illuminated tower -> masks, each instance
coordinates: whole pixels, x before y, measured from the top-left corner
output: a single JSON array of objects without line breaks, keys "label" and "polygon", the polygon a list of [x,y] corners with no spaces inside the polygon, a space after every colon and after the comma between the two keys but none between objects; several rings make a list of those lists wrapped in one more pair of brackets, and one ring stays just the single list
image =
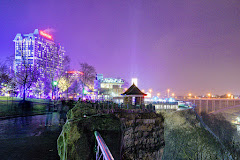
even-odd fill
[{"label": "illuminated tower", "polygon": [[39,70],[40,74],[40,77],[44,77],[45,74],[50,74],[54,73],[55,74],[59,74],[63,69],[63,57],[65,52],[63,47],[56,43],[54,41],[52,36],[48,34],[43,31],[39,31],[38,29],[35,29],[34,33],[24,34],[22,34],[18,33],[13,41],[15,42],[15,55],[14,68],[15,72],[19,71],[20,70],[23,63],[26,63],[35,67]]}]

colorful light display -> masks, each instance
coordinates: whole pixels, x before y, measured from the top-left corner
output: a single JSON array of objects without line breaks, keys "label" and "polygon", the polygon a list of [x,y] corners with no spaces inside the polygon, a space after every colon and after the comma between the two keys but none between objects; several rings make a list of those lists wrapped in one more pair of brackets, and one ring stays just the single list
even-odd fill
[{"label": "colorful light display", "polygon": [[68,71],[65,73],[72,74],[79,74],[83,75],[85,73],[78,71]]},{"label": "colorful light display", "polygon": [[52,36],[42,31],[40,31],[39,34],[51,40],[53,40]]}]

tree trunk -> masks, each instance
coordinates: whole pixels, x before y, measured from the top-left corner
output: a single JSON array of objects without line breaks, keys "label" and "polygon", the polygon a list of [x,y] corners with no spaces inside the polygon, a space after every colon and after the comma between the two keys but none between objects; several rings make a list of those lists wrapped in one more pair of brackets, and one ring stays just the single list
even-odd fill
[{"label": "tree trunk", "polygon": [[26,90],[25,88],[26,84],[25,82],[23,86],[24,87],[23,90],[24,88],[23,95],[23,101],[25,101],[25,96],[26,92],[25,94]]}]

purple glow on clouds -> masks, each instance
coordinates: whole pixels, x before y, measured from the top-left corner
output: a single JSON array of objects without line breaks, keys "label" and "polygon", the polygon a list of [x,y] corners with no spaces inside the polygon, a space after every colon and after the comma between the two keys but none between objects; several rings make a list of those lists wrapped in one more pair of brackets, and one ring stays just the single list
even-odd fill
[{"label": "purple glow on clouds", "polygon": [[139,78],[139,88],[147,90],[152,87],[154,93],[161,92],[163,95],[168,87],[177,95],[191,92],[194,94],[203,94],[208,92],[222,94],[229,92],[236,94],[240,94],[240,87],[239,82],[240,76],[239,72],[240,46],[240,2],[236,0],[211,0],[195,1],[187,0],[179,1],[175,0],[165,1],[146,1],[142,0],[136,1],[131,0],[127,1],[118,0],[110,1],[99,1],[95,0],[85,1],[65,1],[61,0],[45,1],[33,1],[29,0],[15,1],[4,0],[0,2],[0,30],[1,34],[0,41],[0,54],[2,58],[14,53],[14,45],[12,41],[17,33],[28,33],[33,32],[35,28],[46,30],[52,34],[54,39],[64,46],[68,54],[72,60],[72,68],[79,68],[78,62],[86,62],[96,67],[98,73],[103,73],[105,77],[121,77],[126,79],[130,84],[132,76]]}]

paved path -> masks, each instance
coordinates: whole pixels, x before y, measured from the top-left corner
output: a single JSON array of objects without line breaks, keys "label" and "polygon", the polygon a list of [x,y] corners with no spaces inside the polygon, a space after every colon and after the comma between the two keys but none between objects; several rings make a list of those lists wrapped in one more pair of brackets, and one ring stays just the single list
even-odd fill
[{"label": "paved path", "polygon": [[[57,139],[61,131],[61,126],[59,126],[58,113],[53,113],[52,116],[46,115],[41,115],[22,117],[12,118],[10,119],[0,120],[0,154],[1,160],[7,159],[11,160],[12,159],[20,159],[27,160],[38,159],[36,160],[45,159],[55,159],[53,160],[59,159],[57,152]],[[47,119],[53,122],[46,126],[45,127],[45,123]],[[49,119],[52,118],[52,121]]]}]

